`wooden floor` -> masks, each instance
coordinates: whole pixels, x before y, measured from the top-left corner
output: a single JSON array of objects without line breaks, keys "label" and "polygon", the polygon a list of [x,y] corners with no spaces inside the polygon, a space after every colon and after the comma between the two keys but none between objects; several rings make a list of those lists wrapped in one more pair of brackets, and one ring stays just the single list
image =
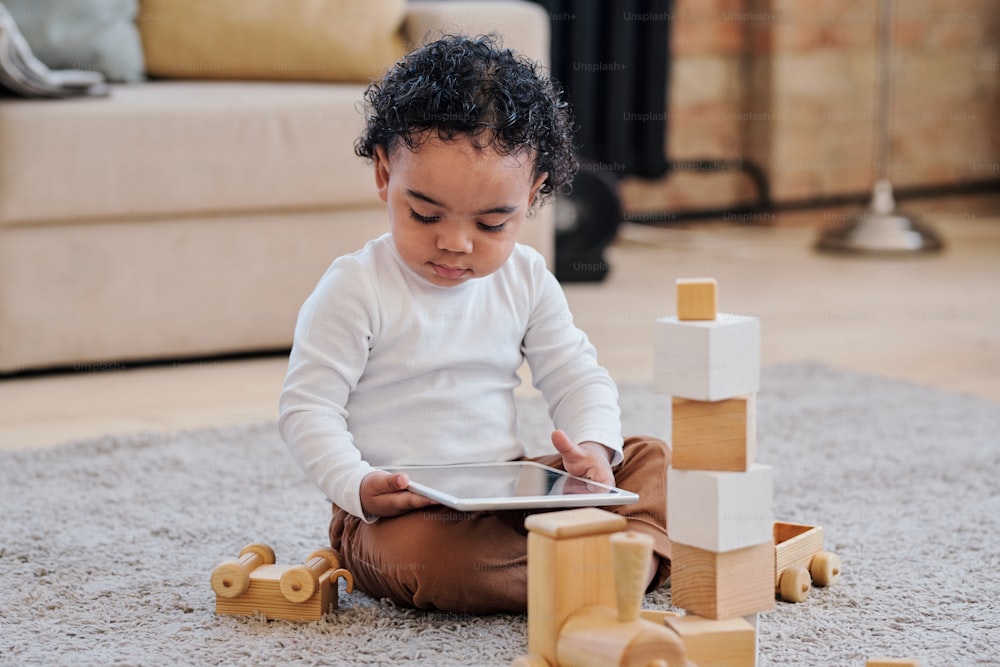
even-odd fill
[{"label": "wooden floor", "polygon": [[[920,200],[906,203],[905,210],[932,224],[946,238],[947,250],[941,254],[900,258],[828,255],[814,251],[818,226],[834,224],[856,210],[795,212],[768,219],[766,225],[727,221],[694,224],[681,228],[626,227],[606,256],[612,273],[602,284],[570,284],[565,287],[578,324],[591,336],[603,363],[619,383],[651,383],[651,321],[674,311],[674,281],[677,277],[714,276],[719,282],[719,310],[759,316],[762,323],[762,363],[810,360],[866,371],[1000,400],[1000,197],[977,197]],[[69,372],[0,379],[0,449],[44,446],[108,434],[171,430],[273,420],[286,363],[283,354],[234,360],[207,360],[132,367],[114,372]]]}]

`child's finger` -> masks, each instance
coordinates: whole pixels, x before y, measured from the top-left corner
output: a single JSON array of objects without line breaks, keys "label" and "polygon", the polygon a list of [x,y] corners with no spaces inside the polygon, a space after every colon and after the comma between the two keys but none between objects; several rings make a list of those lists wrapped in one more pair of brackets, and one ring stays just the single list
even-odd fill
[{"label": "child's finger", "polygon": [[389,504],[396,510],[400,512],[427,506],[436,502],[426,497],[412,492],[408,490],[409,481],[408,476],[404,473],[397,473],[389,476],[388,482],[384,497]]},{"label": "child's finger", "polygon": [[574,458],[579,456],[581,452],[577,446],[573,443],[565,432],[560,430],[554,430],[551,436],[552,443],[556,450],[565,458],[568,456]]},{"label": "child's finger", "polygon": [[407,475],[403,473],[398,473],[396,474],[390,475],[389,482],[387,489],[387,492],[391,493],[405,490],[408,488],[409,482]]},{"label": "child's finger", "polygon": [[437,501],[421,495],[410,492],[406,494],[408,496],[407,500],[409,509],[416,509],[438,504]]},{"label": "child's finger", "polygon": [[392,474],[380,471],[375,471],[368,476],[365,480],[367,482],[369,495],[375,496],[394,493],[401,489],[405,489],[408,484],[408,480],[402,473]]},{"label": "child's finger", "polygon": [[375,516],[394,516],[410,510],[428,506],[436,503],[429,499],[408,491],[409,477],[403,473],[390,473],[376,469],[362,480],[361,491],[362,508],[368,514]]},{"label": "child's finger", "polygon": [[406,491],[383,495],[380,500],[384,505],[383,516],[393,516],[407,512],[411,510],[423,508],[432,505],[436,504],[436,502],[423,496]]}]

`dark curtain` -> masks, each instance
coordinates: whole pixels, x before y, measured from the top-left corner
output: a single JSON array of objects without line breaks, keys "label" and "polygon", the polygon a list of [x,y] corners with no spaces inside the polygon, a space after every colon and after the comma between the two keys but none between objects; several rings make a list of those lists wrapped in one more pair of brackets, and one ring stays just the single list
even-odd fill
[{"label": "dark curtain", "polygon": [[592,168],[624,175],[658,179],[669,169],[665,153],[667,121],[668,62],[672,0],[535,0],[549,12],[551,27],[551,73],[564,87],[574,110],[581,156],[595,164]]}]

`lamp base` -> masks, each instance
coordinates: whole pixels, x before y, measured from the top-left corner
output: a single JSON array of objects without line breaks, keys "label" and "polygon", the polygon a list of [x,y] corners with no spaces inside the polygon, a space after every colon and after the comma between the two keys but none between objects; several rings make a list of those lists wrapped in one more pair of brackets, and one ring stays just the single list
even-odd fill
[{"label": "lamp base", "polygon": [[881,180],[876,183],[870,207],[856,219],[824,232],[815,246],[820,250],[847,253],[880,253],[899,254],[940,251],[945,246],[940,237],[934,230],[896,210],[890,182]]}]

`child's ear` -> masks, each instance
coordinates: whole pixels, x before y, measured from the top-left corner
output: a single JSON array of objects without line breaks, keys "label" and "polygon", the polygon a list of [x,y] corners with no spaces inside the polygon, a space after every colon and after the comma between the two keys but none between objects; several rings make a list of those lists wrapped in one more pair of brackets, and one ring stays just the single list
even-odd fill
[{"label": "child's ear", "polygon": [[531,188],[529,198],[529,207],[534,205],[536,197],[538,192],[549,176],[548,172],[542,172],[536,179]]},{"label": "child's ear", "polygon": [[374,152],[373,159],[375,170],[375,178],[378,194],[380,198],[383,202],[387,202],[387,197],[390,171],[388,155],[383,146],[377,145]]}]

